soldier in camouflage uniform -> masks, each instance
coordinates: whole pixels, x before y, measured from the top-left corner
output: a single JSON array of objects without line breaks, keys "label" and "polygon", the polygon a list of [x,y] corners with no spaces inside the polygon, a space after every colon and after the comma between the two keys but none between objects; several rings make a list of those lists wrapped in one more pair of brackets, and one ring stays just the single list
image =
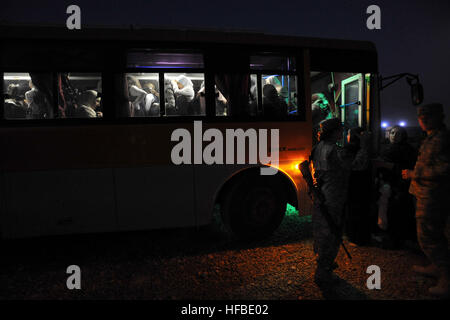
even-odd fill
[{"label": "soldier in camouflage uniform", "polygon": [[[339,147],[336,143],[342,136],[343,131],[341,121],[336,118],[321,121],[318,136],[319,142],[314,148],[312,152],[312,161],[314,169],[314,177],[325,200],[325,205],[329,214],[339,229],[342,229],[343,223],[344,207],[347,196],[349,177],[352,169],[362,169],[367,165],[368,159],[368,155],[367,150],[370,137],[366,134],[361,136],[361,148],[356,154],[347,152],[346,149]],[[339,249],[341,240],[338,235],[334,234],[329,226],[325,217],[316,203],[313,213],[313,222],[314,250],[316,254],[317,263],[317,267],[315,275],[315,281],[318,285],[333,281],[335,277],[332,272],[336,257]]]},{"label": "soldier in camouflage uniform", "polygon": [[402,170],[403,179],[412,179],[409,191],[416,199],[416,214],[417,234],[420,246],[425,254],[432,263],[427,266],[413,266],[414,271],[421,274],[439,278],[437,285],[429,289],[430,294],[441,296],[449,295],[449,267],[450,263],[448,247],[448,241],[445,236],[445,229],[450,207],[450,135],[443,121],[444,117],[443,108],[441,104],[434,103],[417,108],[419,123],[422,129],[427,132],[427,136],[422,143],[414,170]]}]

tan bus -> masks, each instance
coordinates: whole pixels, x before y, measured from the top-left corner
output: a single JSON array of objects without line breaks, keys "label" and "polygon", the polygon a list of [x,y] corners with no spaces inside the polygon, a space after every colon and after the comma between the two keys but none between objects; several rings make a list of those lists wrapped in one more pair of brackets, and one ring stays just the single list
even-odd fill
[{"label": "tan bus", "polygon": [[[214,205],[219,204],[224,222],[237,236],[258,237],[270,235],[281,223],[288,203],[297,208],[302,216],[310,214],[311,204],[298,167],[299,163],[308,158],[313,144],[313,133],[320,119],[333,116],[341,119],[347,129],[358,126],[371,129],[378,138],[379,116],[377,77],[377,55],[374,45],[368,42],[305,38],[234,32],[105,29],[69,30],[51,27],[1,27],[0,74],[3,80],[0,136],[1,154],[0,225],[1,235],[6,238],[196,226],[211,223]],[[172,153],[178,142],[172,140],[175,129],[186,129],[195,140],[194,124],[201,124],[201,130],[218,129],[225,138],[227,129],[242,130],[248,137],[238,142],[231,162],[217,161],[211,164],[204,161],[174,164]],[[255,147],[251,132],[279,130],[278,163],[249,163],[249,154]],[[198,145],[193,140],[191,157],[208,146],[204,136]],[[275,165],[279,171],[274,175],[261,175],[260,167]],[[246,162],[237,161],[239,143],[244,143]],[[223,142],[222,158],[227,158],[227,150]]]}]

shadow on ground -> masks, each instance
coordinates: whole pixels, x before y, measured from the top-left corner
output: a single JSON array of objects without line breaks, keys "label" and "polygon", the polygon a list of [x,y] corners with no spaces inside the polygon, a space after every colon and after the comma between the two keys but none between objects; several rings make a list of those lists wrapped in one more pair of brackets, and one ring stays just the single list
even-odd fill
[{"label": "shadow on ground", "polygon": [[100,255],[104,262],[139,261],[143,259],[166,258],[213,253],[228,250],[240,250],[281,245],[301,241],[312,237],[312,230],[309,216],[301,217],[292,213],[286,216],[281,225],[272,236],[264,240],[252,241],[240,241],[232,238],[220,222],[220,214],[216,212],[210,225],[197,228],[185,228],[145,231],[78,235],[58,236],[13,240],[5,240],[1,243],[0,252],[2,259],[0,259],[0,272],[7,273],[10,268],[14,269],[19,264],[24,264],[30,267],[39,267],[44,264],[70,264],[72,260],[82,264],[96,261]]},{"label": "shadow on ground", "polygon": [[329,300],[368,300],[369,298],[364,292],[356,288],[349,283],[343,279],[339,279],[335,285],[329,286],[325,286],[321,285],[319,288],[321,292],[324,299]]}]

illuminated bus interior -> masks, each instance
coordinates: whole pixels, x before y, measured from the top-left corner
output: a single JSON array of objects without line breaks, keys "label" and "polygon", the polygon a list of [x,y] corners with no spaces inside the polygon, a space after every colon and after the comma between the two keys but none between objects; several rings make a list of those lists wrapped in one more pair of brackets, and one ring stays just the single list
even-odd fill
[{"label": "illuminated bus interior", "polygon": [[[127,54],[127,73],[115,77],[124,77],[122,81],[116,81],[115,96],[124,95],[126,102],[119,104],[117,114],[121,117],[199,116],[206,116],[206,98],[208,89],[205,83],[205,71],[202,54],[192,53],[163,53],[146,50],[132,49]],[[304,109],[299,107],[298,95],[299,87],[295,58],[264,53],[264,55],[253,55],[249,57],[250,64],[248,73],[239,73],[218,71],[214,73],[215,116],[228,117],[232,116],[281,118],[288,117],[303,116]],[[5,72],[4,76],[3,89],[6,94],[4,102],[5,106],[4,119],[95,118],[103,117],[102,88],[102,73],[45,72],[37,73],[27,73]]]},{"label": "illuminated bus interior", "polygon": [[[340,118],[344,126],[344,138],[350,128],[363,127],[369,123],[370,97],[370,74],[354,73],[326,72],[319,72],[313,71],[311,74],[311,101],[313,132],[313,137],[316,137],[319,127],[320,121],[332,118]],[[341,143],[345,143],[345,138]]]}]

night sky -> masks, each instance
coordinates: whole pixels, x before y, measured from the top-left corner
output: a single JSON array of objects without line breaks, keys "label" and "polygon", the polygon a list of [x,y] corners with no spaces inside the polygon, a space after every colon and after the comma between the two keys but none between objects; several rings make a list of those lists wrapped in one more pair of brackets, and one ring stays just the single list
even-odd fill
[{"label": "night sky", "polygon": [[[121,0],[105,1],[51,1],[45,0],[23,1],[1,0],[0,20],[4,23],[28,23],[32,24],[49,23],[64,26],[67,18],[66,9],[68,5],[75,4],[81,6],[82,27],[100,25],[126,26],[131,24],[156,27],[160,26],[173,28],[186,27],[243,30],[278,34],[373,41],[378,48],[380,73],[384,76],[405,72],[418,74],[424,87],[425,98],[424,103],[435,102],[443,103],[447,115],[446,122],[450,127],[450,0],[441,0],[351,1],[347,0],[331,1],[318,0],[312,1],[289,1],[285,0],[263,1],[249,1],[235,0],[219,1],[141,0],[127,1]],[[381,93],[382,119],[392,124],[403,120],[416,127],[415,108],[411,105],[410,90],[404,78]],[[373,3],[381,7],[381,30],[369,30],[366,26],[366,8]]]}]

